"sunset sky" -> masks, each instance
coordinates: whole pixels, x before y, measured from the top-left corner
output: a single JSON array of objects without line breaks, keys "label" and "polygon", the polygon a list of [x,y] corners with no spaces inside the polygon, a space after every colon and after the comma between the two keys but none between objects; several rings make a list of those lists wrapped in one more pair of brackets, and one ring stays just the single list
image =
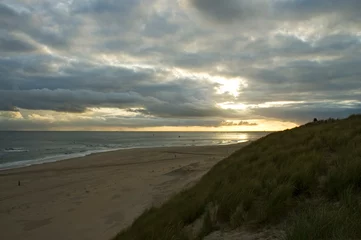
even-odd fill
[{"label": "sunset sky", "polygon": [[361,113],[361,0],[138,0],[0,0],[0,130],[125,130],[254,131],[263,130],[272,131],[290,128],[310,121],[314,118],[342,118],[354,113]]}]

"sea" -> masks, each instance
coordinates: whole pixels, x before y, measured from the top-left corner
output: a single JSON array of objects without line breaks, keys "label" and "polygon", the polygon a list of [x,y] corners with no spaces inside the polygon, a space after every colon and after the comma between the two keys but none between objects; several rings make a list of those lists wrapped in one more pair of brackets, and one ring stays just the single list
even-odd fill
[{"label": "sea", "polygon": [[76,157],[80,157],[95,153],[124,149],[137,148],[185,146],[223,145],[253,141],[270,133],[268,132],[88,132],[81,132],[23,131],[0,131],[0,170],[23,167],[32,165],[58,161]]}]

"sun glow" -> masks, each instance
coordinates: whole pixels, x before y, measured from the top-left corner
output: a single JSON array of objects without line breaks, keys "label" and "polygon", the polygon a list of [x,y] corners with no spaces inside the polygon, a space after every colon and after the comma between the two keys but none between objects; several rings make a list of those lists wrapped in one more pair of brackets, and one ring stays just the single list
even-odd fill
[{"label": "sun glow", "polygon": [[242,110],[252,109],[261,108],[274,108],[288,106],[293,105],[306,103],[303,101],[275,101],[273,102],[267,102],[256,104],[248,104],[232,102],[226,102],[216,104],[223,109]]},{"label": "sun glow", "polygon": [[227,94],[231,95],[235,97],[239,96],[241,90],[248,87],[248,84],[246,80],[240,77],[236,77],[230,78],[223,76],[216,75],[212,75],[208,73],[200,72],[192,72],[184,70],[185,69],[174,68],[172,71],[174,75],[178,78],[186,78],[184,77],[194,80],[201,80],[210,81],[217,84],[215,88],[217,94]]},{"label": "sun glow", "polygon": [[241,86],[240,80],[238,79],[230,79],[218,78],[220,79],[215,79],[216,82],[220,84],[220,86],[216,88],[218,94],[222,94],[227,93],[235,97],[239,96],[240,93],[239,90]]},{"label": "sun glow", "polygon": [[229,102],[225,102],[223,103],[219,103],[216,105],[223,109],[227,109],[240,110],[244,110],[248,109],[248,105],[240,103]]}]

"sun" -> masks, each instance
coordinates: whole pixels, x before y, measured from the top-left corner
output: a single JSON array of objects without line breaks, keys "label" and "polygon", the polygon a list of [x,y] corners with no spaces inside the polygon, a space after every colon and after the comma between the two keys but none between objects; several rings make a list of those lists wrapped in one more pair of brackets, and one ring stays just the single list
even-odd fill
[{"label": "sun", "polygon": [[228,79],[220,78],[214,80],[221,85],[216,88],[218,94],[222,94],[227,93],[235,97],[239,96],[240,93],[239,90],[241,86],[240,80],[238,79]]}]

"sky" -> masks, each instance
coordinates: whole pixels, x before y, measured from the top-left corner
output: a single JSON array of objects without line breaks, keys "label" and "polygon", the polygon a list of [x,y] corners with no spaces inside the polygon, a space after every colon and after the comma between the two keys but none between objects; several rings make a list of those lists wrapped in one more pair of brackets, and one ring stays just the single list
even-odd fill
[{"label": "sky", "polygon": [[294,127],[317,118],[342,118],[361,111],[361,0],[138,0],[0,0],[0,130],[124,130],[177,131],[276,131]]}]

